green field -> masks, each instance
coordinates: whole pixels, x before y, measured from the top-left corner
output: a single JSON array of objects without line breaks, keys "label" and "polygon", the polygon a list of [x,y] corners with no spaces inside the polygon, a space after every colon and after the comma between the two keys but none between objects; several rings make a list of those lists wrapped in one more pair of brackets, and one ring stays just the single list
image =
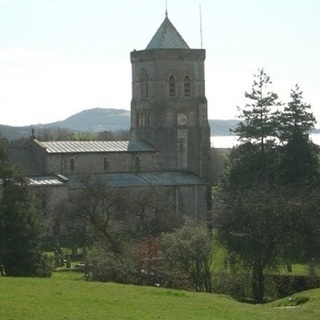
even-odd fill
[{"label": "green field", "polygon": [[[64,273],[60,272],[47,279],[31,278],[18,278],[0,277],[0,319],[8,320],[13,319],[61,319],[137,319],[141,320],[148,319],[212,319],[216,320],[223,319],[231,320],[236,319],[248,320],[253,319],[274,319],[278,320],[285,319],[320,319],[320,289],[307,291],[269,304],[261,305],[250,305],[238,302],[228,297],[214,294],[208,294],[158,288],[83,281],[82,274],[78,273]],[[305,302],[295,307],[289,307],[300,302]]]}]

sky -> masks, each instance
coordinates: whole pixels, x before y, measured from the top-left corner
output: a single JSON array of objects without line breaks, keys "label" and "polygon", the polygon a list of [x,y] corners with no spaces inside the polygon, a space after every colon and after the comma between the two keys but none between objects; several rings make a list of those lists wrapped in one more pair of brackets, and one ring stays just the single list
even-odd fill
[{"label": "sky", "polygon": [[272,90],[277,93],[283,102],[289,101],[290,91],[297,83],[303,92],[304,101],[312,106],[312,111],[320,124],[320,0],[134,0],[0,0],[0,124],[18,126],[52,122],[62,120],[78,112],[96,107],[130,109],[131,93],[131,74],[130,51],[144,50],[164,19],[166,8],[170,20],[191,48],[201,48],[201,43],[206,52],[206,96],[208,100],[208,118],[213,119],[234,119],[238,116],[237,107],[245,104],[244,93],[251,90],[253,75],[262,67],[273,81]]}]

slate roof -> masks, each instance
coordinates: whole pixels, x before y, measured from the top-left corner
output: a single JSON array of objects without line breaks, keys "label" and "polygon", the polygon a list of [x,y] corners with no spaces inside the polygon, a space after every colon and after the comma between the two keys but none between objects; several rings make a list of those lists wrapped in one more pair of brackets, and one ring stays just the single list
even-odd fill
[{"label": "slate roof", "polygon": [[158,49],[162,48],[167,49],[189,49],[188,45],[173,25],[169,19],[167,15],[166,16],[163,22],[147,46],[146,49]]},{"label": "slate roof", "polygon": [[46,149],[46,153],[72,153],[107,152],[146,152],[155,151],[155,149],[146,144],[139,141],[54,141],[44,142],[36,141],[39,145]]},{"label": "slate roof", "polygon": [[[192,185],[201,185],[206,184],[196,176],[192,174],[183,172],[142,172],[140,173],[114,173],[94,175],[90,178],[92,183],[98,182],[103,183],[110,187],[124,187],[153,186],[169,186]],[[83,177],[77,176],[69,176],[69,187],[76,189],[81,188],[83,179]]]}]

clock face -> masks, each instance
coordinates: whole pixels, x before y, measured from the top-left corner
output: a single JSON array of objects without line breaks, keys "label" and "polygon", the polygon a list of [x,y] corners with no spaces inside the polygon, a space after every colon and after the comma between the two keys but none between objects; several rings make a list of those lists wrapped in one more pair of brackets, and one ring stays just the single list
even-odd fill
[{"label": "clock face", "polygon": [[178,126],[179,125],[185,125],[187,122],[187,116],[185,114],[181,113],[182,114],[178,114],[177,119]]}]

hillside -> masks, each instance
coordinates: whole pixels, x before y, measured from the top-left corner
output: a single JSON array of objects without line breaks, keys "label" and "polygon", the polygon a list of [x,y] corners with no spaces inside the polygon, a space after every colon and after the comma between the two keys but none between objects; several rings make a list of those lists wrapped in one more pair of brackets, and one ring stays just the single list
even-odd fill
[{"label": "hillside", "polygon": [[72,130],[73,131],[94,132],[98,132],[106,130],[125,130],[129,129],[130,125],[130,111],[122,109],[115,109],[97,108],[89,109],[73,115],[62,121],[55,122],[45,125],[51,127],[59,127]]},{"label": "hillside", "polygon": [[[0,125],[0,134],[9,140],[16,140],[21,138],[30,137],[32,129],[38,130],[47,128],[56,129],[66,129],[75,132],[98,132],[105,131],[130,130],[130,110],[107,108],[93,108],[82,111],[71,116],[64,120],[56,122],[44,124],[40,124],[18,127],[4,125]],[[209,120],[209,124],[211,129],[211,135],[221,136],[225,135],[229,135],[229,129],[234,129],[239,120]]]},{"label": "hillside", "polygon": [[319,289],[307,291],[265,305],[251,305],[238,302],[227,296],[207,293],[200,293],[162,288],[137,286],[85,281],[81,273],[66,273],[56,272],[52,278],[20,278],[0,277],[1,288],[0,297],[0,319],[35,319],[39,320],[64,319],[72,320],[97,319],[119,319],[146,320],[155,319],[178,320],[210,319],[221,320],[225,319],[242,320],[265,320],[274,319],[281,320],[302,319],[306,320],[319,319],[320,315],[319,301],[320,293]]}]

